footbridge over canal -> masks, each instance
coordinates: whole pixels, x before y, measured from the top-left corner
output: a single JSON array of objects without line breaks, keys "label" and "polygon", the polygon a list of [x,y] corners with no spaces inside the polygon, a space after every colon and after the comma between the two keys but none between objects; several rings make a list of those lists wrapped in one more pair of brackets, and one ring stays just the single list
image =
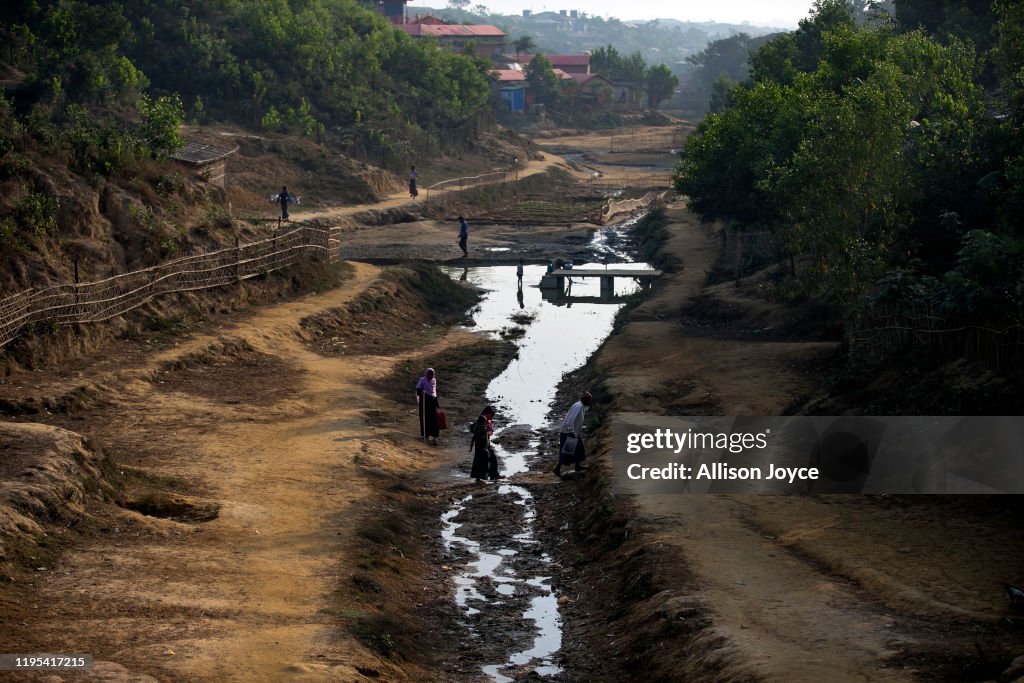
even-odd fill
[{"label": "footbridge over canal", "polygon": [[556,269],[543,276],[540,285],[541,289],[551,289],[561,293],[566,292],[566,284],[577,278],[600,278],[600,291],[602,297],[611,297],[614,292],[614,281],[616,277],[633,279],[639,282],[642,288],[646,288],[650,286],[654,279],[662,275],[662,271],[649,269],[621,267],[605,268]]}]

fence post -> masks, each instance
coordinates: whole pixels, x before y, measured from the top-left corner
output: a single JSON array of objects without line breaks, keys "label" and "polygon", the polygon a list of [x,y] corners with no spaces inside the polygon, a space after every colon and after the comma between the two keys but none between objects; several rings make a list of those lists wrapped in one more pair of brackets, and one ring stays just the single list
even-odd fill
[{"label": "fence post", "polygon": [[79,257],[77,253],[74,257],[74,275],[75,285],[74,292],[75,312],[77,316],[79,312],[78,309],[80,302],[80,294],[78,286],[79,284]]}]

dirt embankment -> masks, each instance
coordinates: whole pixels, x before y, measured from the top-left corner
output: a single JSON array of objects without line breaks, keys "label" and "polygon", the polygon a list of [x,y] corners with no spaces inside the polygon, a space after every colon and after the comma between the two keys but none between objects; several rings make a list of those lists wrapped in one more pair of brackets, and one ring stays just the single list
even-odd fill
[{"label": "dirt embankment", "polygon": [[[822,496],[664,495],[631,498],[613,495],[608,446],[604,446],[602,473],[580,488],[576,522],[581,554],[593,554],[595,562],[581,562],[580,599],[570,610],[569,633],[575,622],[590,641],[614,643],[612,659],[650,679],[719,681],[1010,680],[1023,626],[1010,609],[1001,585],[1021,580],[1021,507],[1007,498]],[[706,274],[715,269],[718,243],[712,227],[700,224],[680,206],[668,211],[660,248],[672,272],[650,299],[633,309],[590,364],[589,377],[600,382],[607,407],[601,424],[602,443],[611,444],[620,410],[656,425],[659,415],[780,415],[820,391],[821,368],[831,366],[837,344],[815,329],[813,309],[787,309],[761,298],[749,282],[706,285]],[[608,613],[595,607],[610,598]]]},{"label": "dirt embankment", "polygon": [[[396,680],[436,680],[434,660],[452,647],[422,622],[431,612],[448,608],[448,592],[419,559],[425,529],[419,529],[418,497],[405,478],[433,464],[438,452],[409,440],[407,432],[416,422],[407,400],[394,403],[376,388],[415,358],[457,347],[464,353],[479,340],[447,328],[473,297],[435,270],[354,265],[339,287],[200,326],[155,348],[138,339],[133,353],[107,357],[89,402],[61,401],[69,387],[66,367],[15,372],[0,389],[16,419],[42,421],[48,425],[12,424],[7,430],[16,435],[4,451],[14,481],[43,480],[52,469],[83,484],[70,489],[61,478],[31,490],[19,482],[3,509],[16,538],[6,539],[0,648],[7,652],[75,651],[91,653],[109,680],[352,680],[368,676]],[[48,437],[47,464],[40,470],[29,457],[40,448],[36,431]],[[109,459],[63,428],[86,434]],[[410,396],[415,374],[401,378]]]}]

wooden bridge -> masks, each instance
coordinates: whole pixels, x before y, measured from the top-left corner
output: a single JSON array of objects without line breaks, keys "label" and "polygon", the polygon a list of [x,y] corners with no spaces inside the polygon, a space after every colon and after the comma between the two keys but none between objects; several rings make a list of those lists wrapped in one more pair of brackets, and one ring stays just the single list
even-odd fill
[{"label": "wooden bridge", "polygon": [[630,278],[639,281],[642,287],[649,287],[653,279],[661,276],[663,271],[635,268],[608,268],[604,269],[557,269],[543,276],[540,285],[540,289],[555,289],[560,292],[565,292],[566,278],[600,278],[600,290],[602,297],[612,295],[614,291],[614,278],[619,277]]}]

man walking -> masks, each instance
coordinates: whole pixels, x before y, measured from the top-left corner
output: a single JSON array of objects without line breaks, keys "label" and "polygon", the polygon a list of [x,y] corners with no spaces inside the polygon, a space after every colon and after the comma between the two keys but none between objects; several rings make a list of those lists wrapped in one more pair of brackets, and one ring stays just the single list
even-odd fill
[{"label": "man walking", "polygon": [[463,258],[468,257],[467,243],[468,237],[468,225],[464,217],[460,215],[459,218],[460,223],[459,240],[459,245],[463,252],[464,253]]},{"label": "man walking", "polygon": [[585,458],[585,449],[582,434],[586,408],[592,403],[592,393],[584,391],[577,402],[572,405],[562,423],[559,432],[559,460],[553,471],[556,476],[562,477],[561,467],[565,465],[574,464],[577,472],[588,468],[581,464]]},{"label": "man walking", "polygon": [[283,187],[281,192],[278,196],[278,200],[281,208],[281,216],[282,220],[288,220],[289,216],[288,211],[288,204],[293,200],[288,191],[286,186]]}]

